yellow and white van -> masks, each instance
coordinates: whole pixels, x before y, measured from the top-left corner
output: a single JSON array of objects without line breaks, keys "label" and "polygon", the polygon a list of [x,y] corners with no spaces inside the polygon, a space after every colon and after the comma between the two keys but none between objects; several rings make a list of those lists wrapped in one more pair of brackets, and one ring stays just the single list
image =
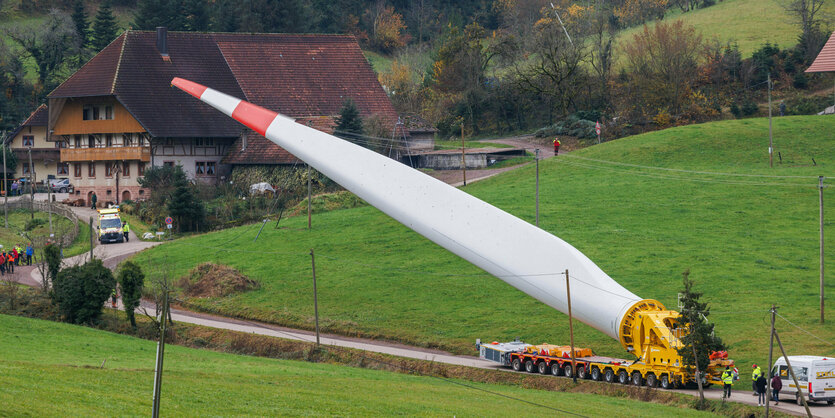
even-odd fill
[{"label": "yellow and white van", "polygon": [[[835,401],[835,357],[805,356],[789,356],[793,371],[796,376],[802,392],[810,402],[826,402],[831,406]],[[794,396],[798,404],[802,404],[795,384],[790,374],[784,357],[779,357],[772,368],[772,374],[779,374],[783,382],[783,388],[780,393],[781,398]]]}]

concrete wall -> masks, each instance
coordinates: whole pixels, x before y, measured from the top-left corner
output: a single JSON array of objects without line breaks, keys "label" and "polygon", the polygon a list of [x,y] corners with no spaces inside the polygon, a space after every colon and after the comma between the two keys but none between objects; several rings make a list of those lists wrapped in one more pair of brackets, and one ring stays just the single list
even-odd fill
[{"label": "concrete wall", "polygon": [[[461,162],[462,158],[461,154],[428,154],[418,156],[418,168],[430,168],[443,170],[446,169],[461,169]],[[475,169],[487,167],[487,154],[466,154],[466,169]]]}]

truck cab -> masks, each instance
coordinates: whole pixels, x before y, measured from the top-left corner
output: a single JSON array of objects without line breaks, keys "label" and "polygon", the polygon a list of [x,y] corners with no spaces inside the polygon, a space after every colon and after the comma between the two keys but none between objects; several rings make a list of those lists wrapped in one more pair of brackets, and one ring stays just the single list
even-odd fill
[{"label": "truck cab", "polygon": [[99,241],[103,244],[107,242],[118,242],[120,243],[124,241],[124,236],[122,230],[122,223],[118,208],[98,209],[99,216],[98,217],[97,234]]},{"label": "truck cab", "polygon": [[[800,386],[800,390],[809,401],[818,402],[825,402],[831,405],[835,402],[835,357],[805,356],[789,356],[792,368]],[[781,393],[787,396],[794,396],[798,404],[802,404],[798,390],[788,370],[788,366],[784,357],[779,357],[772,368],[772,375],[778,374],[784,383]]]}]

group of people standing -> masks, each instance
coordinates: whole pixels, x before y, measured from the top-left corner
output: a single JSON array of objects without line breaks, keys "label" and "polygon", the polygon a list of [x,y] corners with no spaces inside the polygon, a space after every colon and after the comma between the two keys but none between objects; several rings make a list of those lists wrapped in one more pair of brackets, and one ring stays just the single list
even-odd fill
[{"label": "group of people standing", "polygon": [[[768,401],[767,396],[767,391],[769,383],[759,366],[752,364],[752,388],[755,396],[758,396],[758,406],[765,406]],[[737,368],[732,369],[728,365],[721,377],[724,387],[724,391],[723,398],[730,398],[731,394],[731,388],[734,381],[739,379]],[[779,404],[779,393],[782,388],[782,380],[779,374],[774,374],[771,378],[770,387],[771,385],[772,398],[775,402],[775,406]]]},{"label": "group of people standing", "polygon": [[11,183],[10,188],[10,192],[9,196],[17,196],[21,194],[22,192],[23,186],[20,180],[15,180]]},{"label": "group of people standing", "polygon": [[22,256],[26,265],[31,265],[34,249],[31,244],[27,245],[25,248],[19,244],[14,246],[9,250],[3,249],[0,253],[0,275],[4,275],[7,273],[14,273],[14,267],[20,265]]}]

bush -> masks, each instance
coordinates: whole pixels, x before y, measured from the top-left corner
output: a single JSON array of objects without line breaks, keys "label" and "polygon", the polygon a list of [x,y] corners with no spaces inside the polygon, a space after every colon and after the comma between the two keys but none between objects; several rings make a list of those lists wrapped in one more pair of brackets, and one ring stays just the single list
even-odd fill
[{"label": "bush", "polygon": [[831,95],[822,95],[824,96],[796,97],[785,100],[786,108],[785,115],[813,115],[824,110],[827,107],[833,105],[833,99]]},{"label": "bush", "polygon": [[131,261],[126,261],[121,267],[118,274],[119,282],[121,288],[122,298],[126,315],[130,322],[132,327],[136,328],[136,324],[134,311],[139,305],[142,294],[142,289],[144,285],[144,274],[139,266],[135,263]]},{"label": "bush", "polygon": [[793,86],[798,89],[806,89],[808,86],[808,79],[804,72],[798,72],[794,74],[793,82]]},{"label": "bush", "polygon": [[53,295],[61,313],[67,322],[78,323],[92,323],[100,317],[105,302],[110,297],[115,286],[115,281],[111,271],[103,265],[102,260],[95,259],[83,265],[70,267],[61,271],[57,276],[53,285],[54,290]]},{"label": "bush", "polygon": [[26,231],[30,231],[36,228],[45,225],[48,221],[45,219],[39,218],[35,218],[27,221],[24,227],[25,232]]},{"label": "bush", "polygon": [[541,138],[562,135],[567,135],[576,137],[580,139],[592,139],[596,138],[595,121],[580,118],[578,115],[582,114],[586,116],[594,116],[594,112],[579,112],[575,115],[570,115],[565,119],[552,125],[540,129],[535,132],[536,137]]}]

